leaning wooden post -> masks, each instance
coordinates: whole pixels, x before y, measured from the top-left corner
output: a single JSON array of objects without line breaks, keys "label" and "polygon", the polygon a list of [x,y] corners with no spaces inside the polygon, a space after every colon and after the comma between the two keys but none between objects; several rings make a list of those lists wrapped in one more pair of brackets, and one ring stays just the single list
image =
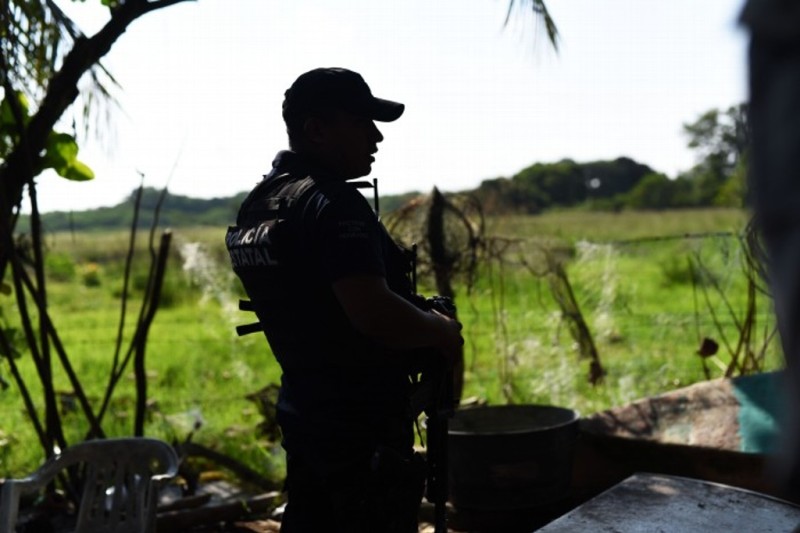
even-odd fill
[{"label": "leaning wooden post", "polygon": [[[430,206],[428,212],[426,234],[431,264],[434,274],[437,294],[450,298],[455,301],[454,292],[451,281],[457,257],[453,254],[447,252],[444,219],[445,211],[448,207],[448,201],[435,186],[432,191]],[[455,404],[459,404],[462,396],[464,377],[464,356],[462,347],[454,365],[453,380],[453,392]]]},{"label": "leaning wooden post", "polygon": [[146,411],[147,393],[147,379],[145,369],[145,356],[148,333],[158,307],[160,299],[172,235],[168,230],[162,234],[156,261],[155,269],[148,284],[149,294],[147,301],[147,309],[137,327],[135,340],[134,369],[136,388],[136,406],[134,428],[134,436],[144,436],[144,419]]}]

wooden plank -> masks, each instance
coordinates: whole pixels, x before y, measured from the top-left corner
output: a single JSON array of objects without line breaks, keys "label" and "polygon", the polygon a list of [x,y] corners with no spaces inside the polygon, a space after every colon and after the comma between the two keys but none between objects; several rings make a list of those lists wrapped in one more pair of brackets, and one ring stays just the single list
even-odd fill
[{"label": "wooden plank", "polygon": [[219,504],[191,509],[178,510],[157,514],[157,531],[185,531],[195,526],[246,519],[269,511],[274,505],[280,494],[278,491],[255,496],[250,498],[224,502]]}]

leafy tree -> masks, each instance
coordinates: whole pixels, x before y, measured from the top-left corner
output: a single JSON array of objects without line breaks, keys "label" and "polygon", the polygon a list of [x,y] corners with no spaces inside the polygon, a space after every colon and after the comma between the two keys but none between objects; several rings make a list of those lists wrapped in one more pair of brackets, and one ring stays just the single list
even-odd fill
[{"label": "leafy tree", "polygon": [[522,170],[509,179],[499,178],[483,181],[475,192],[476,196],[481,200],[487,213],[514,212],[533,214],[550,207],[568,207],[588,202],[592,208],[613,208],[618,204],[620,197],[634,186],[646,175],[653,172],[652,168],[625,157],[621,157],[611,161],[599,161],[580,163],[567,159],[554,163],[537,163]]},{"label": "leafy tree", "polygon": [[592,199],[609,199],[631,190],[645,176],[654,171],[648,166],[637,162],[627,157],[620,157],[611,161],[597,161],[581,164],[588,196]]},{"label": "leafy tree", "polygon": [[672,180],[662,173],[650,173],[643,177],[636,186],[625,195],[625,206],[635,209],[665,209],[690,206],[692,202],[691,191],[692,185],[685,177]]},{"label": "leafy tree", "polygon": [[745,103],[730,107],[724,113],[717,109],[713,109],[703,113],[695,122],[683,125],[684,132],[689,139],[688,146],[696,151],[702,162],[709,160],[723,169],[730,171],[741,157],[746,153],[749,142],[749,129],[747,121],[747,107]]},{"label": "leafy tree", "polygon": [[746,195],[747,169],[747,158],[745,157],[739,160],[731,175],[727,180],[719,189],[714,199],[713,204],[720,207],[743,207]]},{"label": "leafy tree", "polygon": [[[726,184],[745,163],[747,149],[749,142],[749,129],[747,121],[747,108],[745,103],[730,107],[723,112],[715,108],[702,114],[694,123],[684,124],[684,132],[688,138],[688,147],[695,151],[699,162],[684,175],[694,183],[694,204],[705,206],[719,204],[718,197],[724,187],[730,192],[734,186]],[[731,197],[724,201],[730,206]]]}]

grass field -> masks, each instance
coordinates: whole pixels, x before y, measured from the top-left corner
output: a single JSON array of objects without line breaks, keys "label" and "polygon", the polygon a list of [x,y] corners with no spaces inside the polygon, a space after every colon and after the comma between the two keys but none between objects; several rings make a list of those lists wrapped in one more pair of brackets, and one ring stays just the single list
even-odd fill
[{"label": "grass field", "polygon": [[[696,354],[701,338],[710,337],[721,343],[720,355],[707,360],[714,377],[728,358],[724,340],[735,345],[747,293],[738,239],[718,232],[742,232],[747,215],[731,209],[655,213],[620,213],[556,212],[534,217],[505,217],[488,221],[489,234],[522,239],[515,250],[500,261],[485,262],[471,291],[459,284],[457,300],[466,335],[465,395],[495,404],[509,401],[544,403],[574,408],[585,414],[705,379],[702,362]],[[282,458],[278,445],[257,437],[255,428],[261,419],[256,406],[246,395],[279,380],[280,371],[261,335],[237,337],[233,326],[253,320],[235,307],[241,292],[228,267],[223,244],[224,228],[176,229],[162,304],[151,330],[147,358],[151,404],[146,433],[166,439],[192,439],[230,455],[277,479],[282,475]],[[107,381],[118,326],[122,267],[128,236],[123,233],[50,234],[47,239],[51,313],[72,361],[93,401],[99,401]],[[520,266],[520,258],[532,261],[543,241],[565,252],[568,277],[607,374],[597,387],[587,382],[588,360],[581,360],[545,277],[536,277]],[[0,477],[29,472],[43,456],[26,417],[18,390],[13,385],[0,394]],[[121,382],[104,426],[109,434],[123,435],[132,433],[133,378]],[[78,440],[86,429],[68,401],[70,387],[63,374],[58,374],[58,389],[64,393],[63,411],[70,439]],[[769,301],[761,296],[755,339],[763,338],[763,325],[770,325]],[[136,296],[141,294],[147,253],[140,249],[133,284]],[[693,285],[689,259],[703,261],[708,279]],[[781,366],[774,341],[764,360],[765,370]],[[29,384],[36,378],[28,355],[19,360]],[[11,315],[14,300],[0,295],[0,305]],[[127,315],[137,314],[135,297]],[[5,362],[0,371],[10,381]]]}]

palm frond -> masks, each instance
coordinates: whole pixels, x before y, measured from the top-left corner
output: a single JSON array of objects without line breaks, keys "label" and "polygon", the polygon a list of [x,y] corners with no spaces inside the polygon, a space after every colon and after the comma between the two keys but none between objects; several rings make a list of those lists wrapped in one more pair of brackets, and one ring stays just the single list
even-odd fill
[{"label": "palm frond", "polygon": [[543,23],[549,42],[557,52],[560,35],[554,20],[551,16],[545,4],[544,0],[509,0],[508,7],[504,24],[506,27],[515,15],[515,11],[521,13],[521,15],[530,15],[534,18],[534,22],[536,29]]},{"label": "palm frond", "polygon": [[[77,24],[57,4],[55,0],[5,0],[0,3],[0,52],[2,56],[0,78],[3,86],[25,94],[35,106],[47,92],[49,82],[60,68],[64,58],[78,40],[86,37]],[[83,87],[78,112],[84,120],[94,113],[93,106],[112,108],[118,106],[111,89],[119,85],[103,64],[97,63],[89,70],[88,83]],[[84,136],[88,130],[90,124],[84,123]]]},{"label": "palm frond", "polygon": [[0,35],[3,43],[0,50],[4,58],[5,70],[2,75],[19,90],[35,97],[41,94],[46,88],[46,82],[56,70],[60,59],[60,51],[65,43],[70,38],[67,28],[74,29],[75,25],[59,9],[53,10],[48,0],[33,1],[17,0],[5,1],[0,16]]}]

